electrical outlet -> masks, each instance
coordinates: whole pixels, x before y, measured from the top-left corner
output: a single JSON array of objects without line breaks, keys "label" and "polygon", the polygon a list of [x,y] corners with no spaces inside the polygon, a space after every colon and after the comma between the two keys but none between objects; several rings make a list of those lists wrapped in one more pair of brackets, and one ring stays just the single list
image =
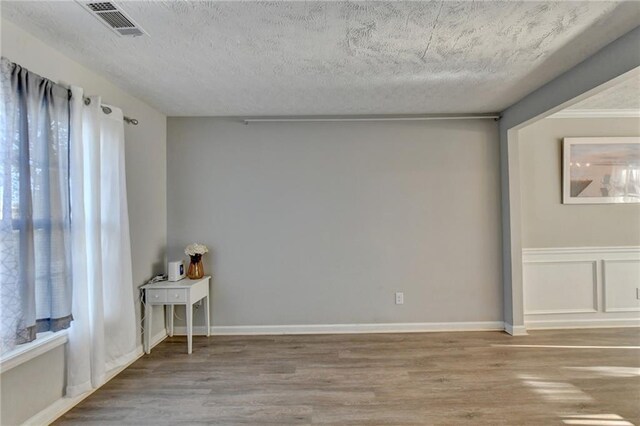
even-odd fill
[{"label": "electrical outlet", "polygon": [[640,301],[640,288],[637,288],[636,291],[636,295],[637,299],[639,299]]},{"label": "electrical outlet", "polygon": [[398,305],[402,305],[404,302],[404,293],[402,292],[396,292],[395,295],[395,303]]}]

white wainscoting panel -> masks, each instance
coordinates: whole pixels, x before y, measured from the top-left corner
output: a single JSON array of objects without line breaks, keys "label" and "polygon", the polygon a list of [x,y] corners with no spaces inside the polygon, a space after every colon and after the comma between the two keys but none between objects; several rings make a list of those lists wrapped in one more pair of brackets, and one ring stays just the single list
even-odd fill
[{"label": "white wainscoting panel", "polygon": [[[604,298],[605,302],[604,307],[605,312],[627,312],[640,311],[640,300],[638,292],[640,287],[640,260],[630,259],[624,260],[604,260]],[[636,297],[628,297],[632,295]]]},{"label": "white wainscoting panel", "polygon": [[523,270],[525,323],[526,329],[596,327],[617,326],[640,326],[640,320],[640,261],[640,247],[599,247],[523,249]]},{"label": "white wainscoting panel", "polygon": [[564,261],[540,261],[527,263],[523,266],[524,272],[524,288],[525,314],[579,313],[597,312],[598,306],[597,290],[598,286],[597,272],[597,261],[582,261],[566,260]]}]

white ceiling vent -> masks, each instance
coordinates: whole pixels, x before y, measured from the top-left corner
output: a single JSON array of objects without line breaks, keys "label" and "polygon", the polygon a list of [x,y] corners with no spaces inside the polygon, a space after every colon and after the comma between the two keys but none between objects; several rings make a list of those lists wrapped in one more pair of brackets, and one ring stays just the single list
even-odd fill
[{"label": "white ceiling vent", "polygon": [[147,33],[129,16],[124,12],[120,6],[113,2],[78,1],[78,3],[105,25],[119,35],[124,36],[141,36]]}]

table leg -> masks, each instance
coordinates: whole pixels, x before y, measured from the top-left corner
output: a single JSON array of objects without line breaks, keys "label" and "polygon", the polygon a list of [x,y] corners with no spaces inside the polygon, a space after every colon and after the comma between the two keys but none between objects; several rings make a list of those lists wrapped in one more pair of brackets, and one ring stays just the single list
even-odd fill
[{"label": "table leg", "polygon": [[187,338],[188,354],[192,354],[192,346],[193,324],[192,318],[193,310],[193,305],[191,304],[187,304],[186,307],[186,318],[187,334]]},{"label": "table leg", "polygon": [[144,313],[145,317],[144,322],[144,341],[145,351],[148,355],[151,349],[150,346],[151,332],[152,320],[152,316],[153,306],[146,299],[146,292],[145,294],[145,306]]},{"label": "table leg", "polygon": [[206,332],[206,336],[209,337],[210,335],[210,307],[209,298],[208,294],[205,298],[205,303],[206,323],[206,328],[207,326]]},{"label": "table leg", "polygon": [[172,337],[174,333],[174,305],[172,304],[170,305],[169,306],[169,319],[168,323],[169,327],[169,336]]}]

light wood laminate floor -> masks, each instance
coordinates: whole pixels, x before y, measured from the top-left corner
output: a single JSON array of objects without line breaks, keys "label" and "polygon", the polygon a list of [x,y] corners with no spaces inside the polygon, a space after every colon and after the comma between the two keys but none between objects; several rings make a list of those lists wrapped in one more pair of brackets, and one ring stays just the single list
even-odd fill
[{"label": "light wood laminate floor", "polygon": [[60,419],[57,424],[157,425],[172,424],[264,424],[407,425],[617,425],[640,424],[640,328],[582,330],[532,331],[529,336],[511,337],[501,332],[473,332],[402,334],[195,337],[193,355],[185,355],[185,337],[175,337],[167,339]]}]

